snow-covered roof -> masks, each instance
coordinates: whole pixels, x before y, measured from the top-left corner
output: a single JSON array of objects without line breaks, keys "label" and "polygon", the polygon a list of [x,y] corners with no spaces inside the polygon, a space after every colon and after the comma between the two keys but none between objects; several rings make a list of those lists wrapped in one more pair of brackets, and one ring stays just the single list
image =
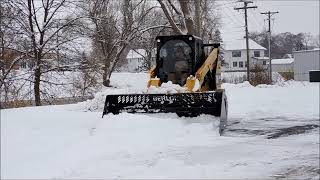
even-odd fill
[{"label": "snow-covered roof", "polygon": [[293,58],[293,55],[291,54],[285,54],[283,57],[283,59],[288,58]]},{"label": "snow-covered roof", "polygon": [[[244,39],[237,39],[239,40],[225,41],[224,44],[224,49],[227,50],[241,50],[246,49],[246,40]],[[267,49],[263,47],[251,39],[249,39],[249,49],[260,50],[265,50]]]},{"label": "snow-covered roof", "polygon": [[311,52],[320,51],[320,48],[316,48],[312,50],[305,50],[297,51],[293,51],[293,53],[302,53]]},{"label": "snow-covered roof", "polygon": [[139,58],[143,58],[143,56],[146,56],[146,50],[144,49],[131,49],[127,55],[127,57],[125,58],[130,59]]},{"label": "snow-covered roof", "polygon": [[272,59],[272,64],[290,64],[294,62],[294,59],[292,58],[288,58],[286,59]]},{"label": "snow-covered roof", "polygon": [[254,59],[261,60],[269,60],[269,57],[253,57]]}]

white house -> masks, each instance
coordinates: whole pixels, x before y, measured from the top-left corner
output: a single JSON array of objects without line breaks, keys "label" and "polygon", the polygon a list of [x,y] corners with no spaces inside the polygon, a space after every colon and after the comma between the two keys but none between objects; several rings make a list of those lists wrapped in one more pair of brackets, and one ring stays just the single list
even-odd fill
[{"label": "white house", "polygon": [[[147,58],[147,53],[145,49],[131,49],[127,55],[127,57],[126,57],[128,64],[127,62],[128,71],[131,72],[139,72],[143,70],[143,66],[145,61],[145,58]],[[154,52],[150,53],[152,54],[151,62],[151,66],[155,65],[155,50],[154,48]]]},{"label": "white house", "polygon": [[[224,51],[223,52],[226,65],[221,69],[224,71],[246,71],[247,64],[246,41],[245,39],[239,39],[241,40],[225,41],[223,47]],[[249,39],[249,57],[250,57],[249,61],[250,65],[259,64],[266,65],[267,60],[264,56],[264,52],[266,49],[251,39]]]},{"label": "white house", "polygon": [[319,59],[320,53],[320,49],[315,49],[313,50],[309,50],[297,51],[293,52],[294,56],[294,80],[303,81],[309,81],[309,71],[320,71],[320,67],[319,62],[320,64],[320,57]]}]

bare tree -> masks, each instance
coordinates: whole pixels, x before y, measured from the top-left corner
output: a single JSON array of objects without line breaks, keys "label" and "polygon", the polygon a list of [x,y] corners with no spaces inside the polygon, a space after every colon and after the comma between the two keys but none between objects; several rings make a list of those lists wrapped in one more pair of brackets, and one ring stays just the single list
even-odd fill
[{"label": "bare tree", "polygon": [[[103,86],[110,86],[110,79],[111,75],[115,70],[121,59],[124,59],[128,52],[130,43],[146,31],[151,30],[158,27],[162,27],[162,25],[158,25],[154,27],[144,26],[144,20],[154,7],[145,7],[146,0],[125,0],[121,1],[103,0],[86,0],[84,5],[92,24],[89,35],[93,41],[93,52],[103,65]],[[121,9],[121,11],[117,10]]]},{"label": "bare tree", "polygon": [[53,54],[57,57],[57,49],[64,47],[66,48],[79,37],[74,32],[75,28],[78,24],[78,20],[82,18],[72,11],[74,9],[74,2],[71,0],[45,0],[41,1],[33,0],[9,0],[9,4],[16,12],[20,12],[19,16],[15,16],[14,20],[16,25],[21,31],[22,36],[26,39],[30,49],[25,49],[25,53],[28,54],[28,59],[34,64],[33,71],[33,80],[29,80],[33,82],[34,99],[37,106],[41,105],[41,92],[40,83],[42,82],[41,77],[43,74],[57,69],[60,67],[53,66],[47,67],[47,62],[43,59]]},{"label": "bare tree", "polygon": [[219,17],[219,13],[215,7],[217,7],[214,5],[216,5],[214,0],[202,0],[200,6],[201,4],[201,24],[200,37],[207,43],[217,42],[214,39],[215,33],[220,27]]},{"label": "bare tree", "polygon": [[312,34],[310,33],[303,33],[303,41],[305,45],[305,48],[306,50],[311,49],[313,38]]},{"label": "bare tree", "polygon": [[314,46],[318,47],[319,49],[320,45],[320,35],[319,34],[315,36],[314,35],[313,42]]},{"label": "bare tree", "polygon": [[8,97],[10,89],[15,84],[13,83],[15,76],[14,71],[13,71],[15,67],[19,62],[21,60],[21,56],[18,57],[18,55],[23,54],[22,49],[17,42],[21,43],[22,42],[20,30],[16,28],[16,26],[14,22],[14,18],[20,14],[20,12],[15,12],[11,6],[8,0],[3,0],[0,4],[0,72],[0,78],[1,100],[5,102],[9,101],[9,97]]}]

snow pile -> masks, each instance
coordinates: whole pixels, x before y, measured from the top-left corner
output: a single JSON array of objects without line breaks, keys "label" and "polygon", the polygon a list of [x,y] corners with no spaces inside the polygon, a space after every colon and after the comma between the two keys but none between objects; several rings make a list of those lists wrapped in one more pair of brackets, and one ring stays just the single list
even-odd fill
[{"label": "snow pile", "polygon": [[[222,72],[221,75],[222,82],[229,83],[241,83],[247,80],[246,72]],[[285,79],[277,72],[273,72],[272,74],[273,76],[273,84],[282,85],[285,83]]]},{"label": "snow pile", "polygon": [[93,99],[82,102],[78,104],[76,108],[77,110],[88,111],[97,111],[102,112],[103,108],[104,108],[105,100],[107,95],[118,94],[131,94],[144,93],[146,90],[148,79],[149,78],[147,73],[118,73],[114,72],[116,73],[112,73],[111,80],[111,86],[113,87],[102,87],[100,91],[95,94]]},{"label": "snow pile", "polygon": [[284,85],[286,81],[278,72],[273,72],[272,74],[272,78],[273,84],[276,84],[280,86]]},{"label": "snow pile", "polygon": [[147,84],[149,79],[149,74],[147,73],[112,73],[110,83],[111,81],[111,86],[119,88],[127,89],[127,91],[134,90],[134,91],[141,90],[147,88]]},{"label": "snow pile", "polygon": [[236,84],[228,83],[224,83],[222,84],[222,88],[226,89],[233,88],[251,88],[255,87],[251,85],[248,81],[244,81],[244,82]]},{"label": "snow pile", "polygon": [[168,83],[162,83],[160,87],[156,87],[152,86],[148,88],[147,93],[152,94],[170,94],[179,93],[183,93],[187,91],[185,87],[181,87],[180,85],[176,84],[174,84],[170,81],[166,82]]},{"label": "snow pile", "polygon": [[82,102],[77,105],[77,109],[79,110],[88,111],[101,111],[101,113],[103,109],[105,104],[105,100],[107,95],[111,95],[128,94],[139,94],[144,92],[136,89],[126,89],[120,88],[104,87],[101,92],[99,92],[95,94],[93,99]]},{"label": "snow pile", "polygon": [[222,72],[221,74],[221,78],[222,82],[231,83],[240,83],[246,80],[246,72]]},{"label": "snow pile", "polygon": [[83,109],[85,111],[102,111],[104,107],[106,96],[112,94],[116,94],[121,93],[121,90],[114,89],[108,88],[110,89],[99,92],[95,94],[93,99],[92,100],[88,100],[84,102],[79,103],[78,108],[79,109]]}]

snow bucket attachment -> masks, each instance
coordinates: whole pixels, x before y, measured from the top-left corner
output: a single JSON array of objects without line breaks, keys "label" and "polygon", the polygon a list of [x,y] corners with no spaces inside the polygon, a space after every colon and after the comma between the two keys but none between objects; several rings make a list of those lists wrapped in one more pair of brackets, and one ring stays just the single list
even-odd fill
[{"label": "snow bucket attachment", "polygon": [[120,112],[137,113],[175,113],[179,116],[193,117],[197,116],[201,114],[207,114],[215,116],[220,118],[219,133],[221,135],[226,126],[227,120],[227,99],[224,90],[219,90],[215,91],[196,93],[188,93],[166,94],[139,94],[107,95],[106,98],[104,109],[102,117],[108,113],[119,114]]}]

